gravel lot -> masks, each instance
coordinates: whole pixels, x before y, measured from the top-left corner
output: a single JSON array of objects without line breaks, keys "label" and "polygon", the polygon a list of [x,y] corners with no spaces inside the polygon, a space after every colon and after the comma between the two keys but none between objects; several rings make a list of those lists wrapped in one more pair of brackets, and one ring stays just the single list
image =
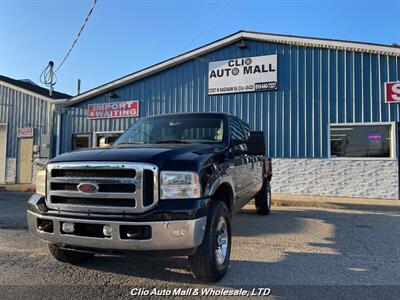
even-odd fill
[{"label": "gravel lot", "polygon": [[233,244],[230,268],[225,278],[217,284],[207,285],[192,279],[187,268],[186,258],[145,258],[131,255],[127,256],[110,256],[102,255],[80,266],[59,263],[50,256],[44,243],[34,238],[27,231],[25,216],[25,206],[30,193],[18,193],[0,192],[0,294],[2,299],[13,298],[61,299],[80,298],[131,298],[130,293],[133,288],[151,289],[156,287],[165,289],[182,288],[245,289],[250,290],[256,287],[271,288],[271,297],[282,298],[365,298],[374,298],[397,299],[400,291],[400,211],[370,211],[283,207],[275,207],[272,215],[266,217],[258,216],[252,208],[246,209],[236,216],[233,222]]}]

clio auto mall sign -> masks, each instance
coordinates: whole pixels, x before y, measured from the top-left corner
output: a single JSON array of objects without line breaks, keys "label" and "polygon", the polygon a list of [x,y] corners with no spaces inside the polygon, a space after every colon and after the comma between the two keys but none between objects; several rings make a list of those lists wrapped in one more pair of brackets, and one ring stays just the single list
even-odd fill
[{"label": "clio auto mall sign", "polygon": [[110,103],[92,104],[88,104],[88,119],[98,119],[111,118],[134,117],[139,117],[139,100],[131,100],[133,101],[115,102]]},{"label": "clio auto mall sign", "polygon": [[253,92],[256,91],[273,90],[277,90],[277,55],[267,55],[263,56],[259,56],[209,62],[208,85],[208,94],[212,95],[230,93]]}]

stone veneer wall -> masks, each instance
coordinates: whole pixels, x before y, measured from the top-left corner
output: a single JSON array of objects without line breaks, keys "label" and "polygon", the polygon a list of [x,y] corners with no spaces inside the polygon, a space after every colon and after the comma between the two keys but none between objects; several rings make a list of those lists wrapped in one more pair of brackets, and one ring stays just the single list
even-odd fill
[{"label": "stone veneer wall", "polygon": [[16,181],[16,159],[14,158],[7,158],[6,165],[7,163],[6,170],[6,183],[15,183]]},{"label": "stone veneer wall", "polygon": [[36,157],[33,159],[32,170],[32,183],[36,183],[36,173],[40,170],[44,169],[44,167],[48,160],[47,158],[40,158]]},{"label": "stone veneer wall", "polygon": [[346,197],[380,198],[391,199],[399,199],[399,187],[398,160],[360,160],[354,159],[349,160],[331,159],[272,159],[273,163],[273,175],[271,188],[273,193],[307,195],[316,195]]},{"label": "stone veneer wall", "polygon": [[[6,179],[6,183],[16,183],[17,167],[17,162],[15,158],[7,158]],[[48,159],[42,158],[33,158],[32,169],[32,183],[36,183],[36,172],[44,168],[44,164],[46,163]]]}]

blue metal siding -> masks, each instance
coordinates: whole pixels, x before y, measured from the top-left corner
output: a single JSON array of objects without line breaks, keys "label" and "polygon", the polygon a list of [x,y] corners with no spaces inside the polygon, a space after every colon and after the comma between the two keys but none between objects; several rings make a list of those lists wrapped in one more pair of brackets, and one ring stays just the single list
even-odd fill
[{"label": "blue metal siding", "polygon": [[361,57],[363,58],[362,71],[362,78],[363,84],[362,88],[363,110],[364,122],[372,122],[371,114],[372,98],[372,88],[371,75],[370,77],[372,65],[371,64],[372,59],[370,54],[365,54]]},{"label": "blue metal siding", "polygon": [[[388,65],[389,65],[388,70],[388,74],[389,78],[388,81],[394,81],[397,79],[396,64],[396,58],[394,57],[388,57],[389,62]],[[390,106],[390,120],[396,120],[396,116],[399,114],[398,105],[396,104],[389,104]]]},{"label": "blue metal siding", "polygon": [[0,83],[0,123],[7,123],[7,152],[6,156],[9,158],[16,158],[18,151],[18,143],[17,132],[18,128],[27,127],[34,127],[34,144],[40,144],[40,134],[46,132],[47,132],[47,116],[48,102],[42,99],[9,87],[5,86]]},{"label": "blue metal siding", "polygon": [[329,119],[330,113],[330,108],[329,104],[330,94],[329,96],[330,89],[329,82],[330,78],[329,73],[329,68],[330,64],[329,57],[329,51],[321,51],[321,62],[320,79],[320,83],[319,83],[321,91],[320,92],[320,96],[321,108],[319,116],[320,118],[320,123],[322,124],[320,136],[321,136],[321,157],[327,157],[329,152],[328,149],[328,139],[326,138],[329,131],[329,122],[324,120]]},{"label": "blue metal siding", "polygon": [[[249,123],[254,130],[265,130],[267,137],[267,154],[272,157],[310,157],[320,158],[327,157],[329,152],[328,146],[329,123],[336,123],[399,121],[399,109],[397,104],[384,104],[384,81],[400,80],[400,63],[397,57],[341,50],[307,47],[248,40],[246,49],[239,49],[233,44],[142,79],[115,90],[120,97],[112,100],[101,95],[69,107],[63,116],[62,127],[62,152],[69,151],[71,147],[71,135],[75,133],[89,133],[99,131],[111,131],[124,130],[136,120],[132,118],[125,118],[102,120],[88,120],[86,116],[88,103],[102,103],[113,101],[140,100],[140,117],[152,115],[179,112],[190,112],[219,111],[236,115]],[[207,90],[208,62],[227,59],[270,54],[278,54],[278,90],[252,93],[243,93],[208,96]]]}]

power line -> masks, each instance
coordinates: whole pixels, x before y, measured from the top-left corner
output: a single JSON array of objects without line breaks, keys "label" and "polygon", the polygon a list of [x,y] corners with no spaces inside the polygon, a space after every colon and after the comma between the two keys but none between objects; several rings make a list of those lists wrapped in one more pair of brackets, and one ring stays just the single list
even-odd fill
[{"label": "power line", "polygon": [[211,18],[209,22],[206,25],[193,39],[184,49],[185,50],[186,50],[201,36],[224,11],[232,1],[233,0],[227,0],[225,4],[215,16]]},{"label": "power line", "polygon": [[85,19],[83,24],[80,29],[75,39],[67,53],[64,58],[60,64],[56,69],[55,72],[57,72],[65,62],[69,56],[71,52],[78,40],[88,21],[90,16],[92,13],[97,2],[97,0],[93,0],[93,3]]}]

